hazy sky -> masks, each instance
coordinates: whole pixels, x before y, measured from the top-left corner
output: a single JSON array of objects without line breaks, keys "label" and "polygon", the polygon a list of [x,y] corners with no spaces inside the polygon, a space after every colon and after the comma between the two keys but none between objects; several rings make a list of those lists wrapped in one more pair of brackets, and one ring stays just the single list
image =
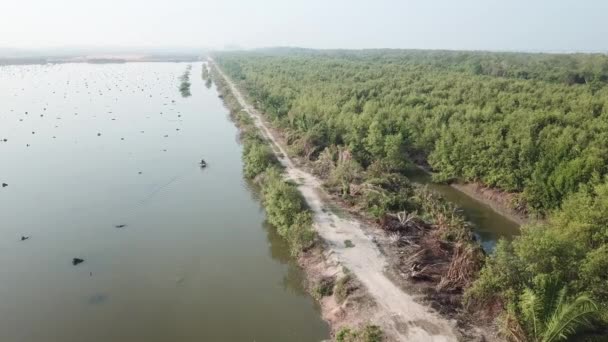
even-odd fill
[{"label": "hazy sky", "polygon": [[579,51],[608,51],[608,0],[344,0],[47,0],[2,0],[0,11],[0,47],[115,46],[159,47],[164,46],[197,46],[222,47],[226,45],[238,45],[242,47],[291,46],[326,48],[432,48],[461,49]]}]

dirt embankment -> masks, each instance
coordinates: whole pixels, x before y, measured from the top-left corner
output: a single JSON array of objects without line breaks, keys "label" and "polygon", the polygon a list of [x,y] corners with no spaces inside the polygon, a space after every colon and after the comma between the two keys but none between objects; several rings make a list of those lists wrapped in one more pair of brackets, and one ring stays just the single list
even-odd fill
[{"label": "dirt embankment", "polygon": [[354,322],[368,321],[380,326],[389,340],[400,341],[457,341],[459,336],[455,328],[455,323],[441,317],[429,307],[420,303],[414,295],[405,292],[391,280],[387,274],[388,260],[380,250],[366,223],[349,215],[337,215],[330,209],[331,205],[329,198],[324,191],[320,180],[308,172],[296,166],[289,158],[281,143],[260,115],[245,99],[229,78],[224,75],[220,68],[216,69],[229,85],[233,94],[245,111],[249,114],[260,131],[271,143],[277,157],[285,169],[286,177],[295,182],[314,215],[314,226],[323,243],[324,250],[306,256],[303,260],[303,264],[310,275],[319,279],[331,275],[340,274],[338,278],[343,277],[345,269],[365,290],[362,295],[369,299],[364,305],[361,301],[356,305],[357,311],[349,310],[348,302],[340,304],[335,301],[334,296],[322,299],[323,316],[331,324],[334,331],[340,326]]}]

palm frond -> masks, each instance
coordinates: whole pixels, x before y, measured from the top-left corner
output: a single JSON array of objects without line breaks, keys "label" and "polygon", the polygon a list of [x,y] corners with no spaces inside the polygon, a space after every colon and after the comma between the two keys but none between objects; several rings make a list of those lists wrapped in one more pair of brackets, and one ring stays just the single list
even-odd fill
[{"label": "palm frond", "polygon": [[521,295],[519,304],[524,321],[529,325],[531,325],[532,335],[535,336],[539,336],[539,332],[541,331],[541,323],[539,320],[539,314],[542,310],[542,305],[541,301],[538,296],[532,289],[526,288]]},{"label": "palm frond", "polygon": [[541,305],[538,318],[541,322],[546,323],[550,320],[556,311],[565,301],[567,292],[567,287],[562,287],[559,281],[554,277],[551,276],[540,279],[538,286],[539,290],[535,291],[542,297],[540,301]]},{"label": "palm frond", "polygon": [[596,303],[590,298],[585,295],[581,295],[570,302],[566,302],[562,301],[555,311],[548,323],[542,337],[542,342],[552,342],[561,340],[565,340],[570,336],[577,332],[581,328],[589,326],[591,323],[590,319],[593,315],[598,313],[599,309]]}]

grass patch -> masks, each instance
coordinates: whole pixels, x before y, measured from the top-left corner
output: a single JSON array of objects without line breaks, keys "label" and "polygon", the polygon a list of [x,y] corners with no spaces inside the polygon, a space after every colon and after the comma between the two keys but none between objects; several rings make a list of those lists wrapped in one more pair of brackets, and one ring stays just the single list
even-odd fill
[{"label": "grass patch", "polygon": [[346,327],[341,329],[336,336],[336,342],[379,342],[384,341],[384,335],[382,331],[379,326],[369,324],[358,330],[356,330]]}]

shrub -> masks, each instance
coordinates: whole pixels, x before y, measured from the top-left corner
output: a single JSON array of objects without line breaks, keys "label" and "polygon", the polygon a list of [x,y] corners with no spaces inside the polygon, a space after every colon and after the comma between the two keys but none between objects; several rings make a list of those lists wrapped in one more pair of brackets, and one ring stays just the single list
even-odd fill
[{"label": "shrub", "polygon": [[244,171],[246,177],[252,179],[254,178],[263,172],[269,167],[277,163],[272,150],[267,144],[249,138],[245,143],[245,147],[243,151]]},{"label": "shrub", "polygon": [[277,168],[271,167],[265,173],[262,182],[262,189],[263,201],[266,211],[268,222],[274,226],[279,234],[288,241],[294,254],[306,249],[312,245],[316,236],[312,227],[312,216],[296,186],[282,179],[280,171]]},{"label": "shrub", "polygon": [[313,292],[313,296],[318,300],[322,298],[322,297],[331,296],[333,293],[334,286],[335,280],[333,277],[323,277],[315,287],[314,286]]},{"label": "shrub", "polygon": [[[539,329],[528,326],[530,308],[523,304],[533,302],[540,307],[555,306],[552,301],[556,296],[546,296],[548,284],[551,284],[550,288],[557,289],[566,307],[579,308],[579,304],[586,308],[596,306],[587,304],[596,302],[601,311],[595,315],[595,328],[607,326],[605,311],[608,306],[608,276],[606,272],[608,253],[608,236],[606,226],[608,219],[608,179],[601,183],[592,187],[584,187],[564,200],[561,210],[553,214],[547,221],[523,227],[521,235],[511,242],[501,240],[493,255],[488,258],[479,278],[467,294],[467,300],[482,304],[494,299],[501,300],[510,311],[506,314],[511,327],[519,324],[529,338],[538,339]],[[572,335],[577,329],[573,328],[566,335]]]},{"label": "shrub", "polygon": [[383,334],[381,330],[378,326],[369,324],[359,330],[353,330],[349,328],[342,328],[336,336],[336,342],[380,342],[384,340]]}]

